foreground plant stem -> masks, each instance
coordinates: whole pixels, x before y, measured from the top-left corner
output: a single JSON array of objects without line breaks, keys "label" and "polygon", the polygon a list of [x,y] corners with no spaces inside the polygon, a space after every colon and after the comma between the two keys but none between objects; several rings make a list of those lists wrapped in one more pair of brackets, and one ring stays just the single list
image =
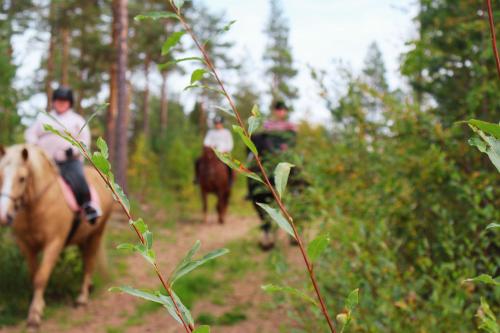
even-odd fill
[{"label": "foreground plant stem", "polygon": [[[264,180],[266,186],[271,192],[280,209],[293,229],[294,236],[297,241],[310,278],[312,283],[323,314],[331,332],[336,333],[336,330],[333,322],[330,317],[325,303],[322,296],[314,273],[313,266],[308,256],[301,238],[290,214],[270,181],[259,156],[255,154],[254,156]],[[190,26],[182,16],[179,7],[178,9],[172,1],[170,1],[181,23],[186,30],[187,31],[202,54],[206,64],[214,76],[223,94],[228,101],[240,127],[242,128],[246,137],[251,138],[242,119],[231,97],[227,91],[210,57],[203,46],[200,43]]]},{"label": "foreground plant stem", "polygon": [[[127,217],[130,222],[134,221],[132,216],[129,210],[121,198],[116,191],[113,184],[109,180],[94,163],[91,158],[88,154],[86,148],[75,138],[69,133],[67,133],[78,145],[85,158],[90,162],[93,167],[99,174],[111,191]],[[190,333],[195,329],[187,324],[184,319],[175,299],[171,287],[167,281],[164,277],[155,261],[153,265],[155,271],[165,290],[166,290],[174,305],[177,316],[179,317],[186,332]],[[133,228],[142,244],[146,245],[143,235],[141,233],[133,223],[129,223]]]},{"label": "foreground plant stem", "polygon": [[491,0],[486,0],[488,9],[489,23],[491,34],[493,52],[494,52],[497,70],[499,76],[500,78],[500,58],[498,52],[496,40],[496,36],[495,27],[492,8]]}]

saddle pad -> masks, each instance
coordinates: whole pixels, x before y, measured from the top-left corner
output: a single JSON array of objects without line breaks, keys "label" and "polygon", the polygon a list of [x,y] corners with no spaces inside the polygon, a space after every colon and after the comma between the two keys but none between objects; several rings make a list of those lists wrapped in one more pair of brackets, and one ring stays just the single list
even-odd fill
[{"label": "saddle pad", "polygon": [[[61,189],[63,193],[64,198],[69,208],[75,213],[80,212],[80,208],[77,202],[73,192],[69,185],[65,182],[63,178],[59,176],[58,181]],[[93,186],[89,184],[90,191],[91,195],[91,201],[95,207],[100,207],[100,200],[97,192]]]}]

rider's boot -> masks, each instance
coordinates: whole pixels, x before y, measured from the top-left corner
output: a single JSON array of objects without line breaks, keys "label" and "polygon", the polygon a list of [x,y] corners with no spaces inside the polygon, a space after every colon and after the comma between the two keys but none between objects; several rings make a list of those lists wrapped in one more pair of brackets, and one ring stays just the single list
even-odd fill
[{"label": "rider's boot", "polygon": [[102,213],[99,208],[95,206],[92,202],[88,202],[82,206],[82,210],[88,222],[93,225],[102,214]]}]

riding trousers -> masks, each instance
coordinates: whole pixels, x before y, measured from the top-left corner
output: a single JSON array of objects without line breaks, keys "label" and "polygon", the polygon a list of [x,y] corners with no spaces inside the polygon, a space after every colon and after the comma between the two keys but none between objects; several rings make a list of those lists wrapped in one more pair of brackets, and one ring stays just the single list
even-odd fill
[{"label": "riding trousers", "polygon": [[76,159],[70,159],[63,162],[57,162],[60,171],[63,178],[73,191],[76,200],[79,206],[81,207],[89,203],[91,200],[90,188],[89,187],[86,180],[83,169],[83,164],[80,160]]}]

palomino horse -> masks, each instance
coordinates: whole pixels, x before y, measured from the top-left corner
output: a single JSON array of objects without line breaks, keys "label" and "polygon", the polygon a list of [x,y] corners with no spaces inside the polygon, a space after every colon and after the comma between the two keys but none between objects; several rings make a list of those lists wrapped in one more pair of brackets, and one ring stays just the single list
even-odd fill
[{"label": "palomino horse", "polygon": [[[113,200],[105,184],[96,171],[89,168],[85,169],[86,177],[98,194],[103,215],[92,225],[84,220],[71,238],[67,239],[70,232],[75,214],[66,203],[60,186],[58,182],[59,172],[55,165],[40,148],[30,145],[16,145],[6,149],[0,146],[0,225],[11,225],[18,245],[27,262],[34,288],[34,295],[29,309],[28,320],[29,329],[35,329],[40,325],[44,306],[44,292],[51,273],[64,247],[68,245],[79,245],[84,263],[84,275],[80,294],[77,299],[77,304],[85,305],[88,301],[92,275],[96,262],[106,222],[111,212]],[[39,252],[43,253],[40,261],[36,258]]]},{"label": "palomino horse", "polygon": [[219,160],[212,149],[208,147],[204,147],[202,156],[197,166],[198,168],[198,176],[200,184],[203,207],[204,223],[207,223],[207,197],[209,193],[213,193],[217,195],[218,199],[217,205],[218,219],[219,223],[223,224],[224,222],[230,196],[231,189],[230,174],[227,166],[223,162]]}]

